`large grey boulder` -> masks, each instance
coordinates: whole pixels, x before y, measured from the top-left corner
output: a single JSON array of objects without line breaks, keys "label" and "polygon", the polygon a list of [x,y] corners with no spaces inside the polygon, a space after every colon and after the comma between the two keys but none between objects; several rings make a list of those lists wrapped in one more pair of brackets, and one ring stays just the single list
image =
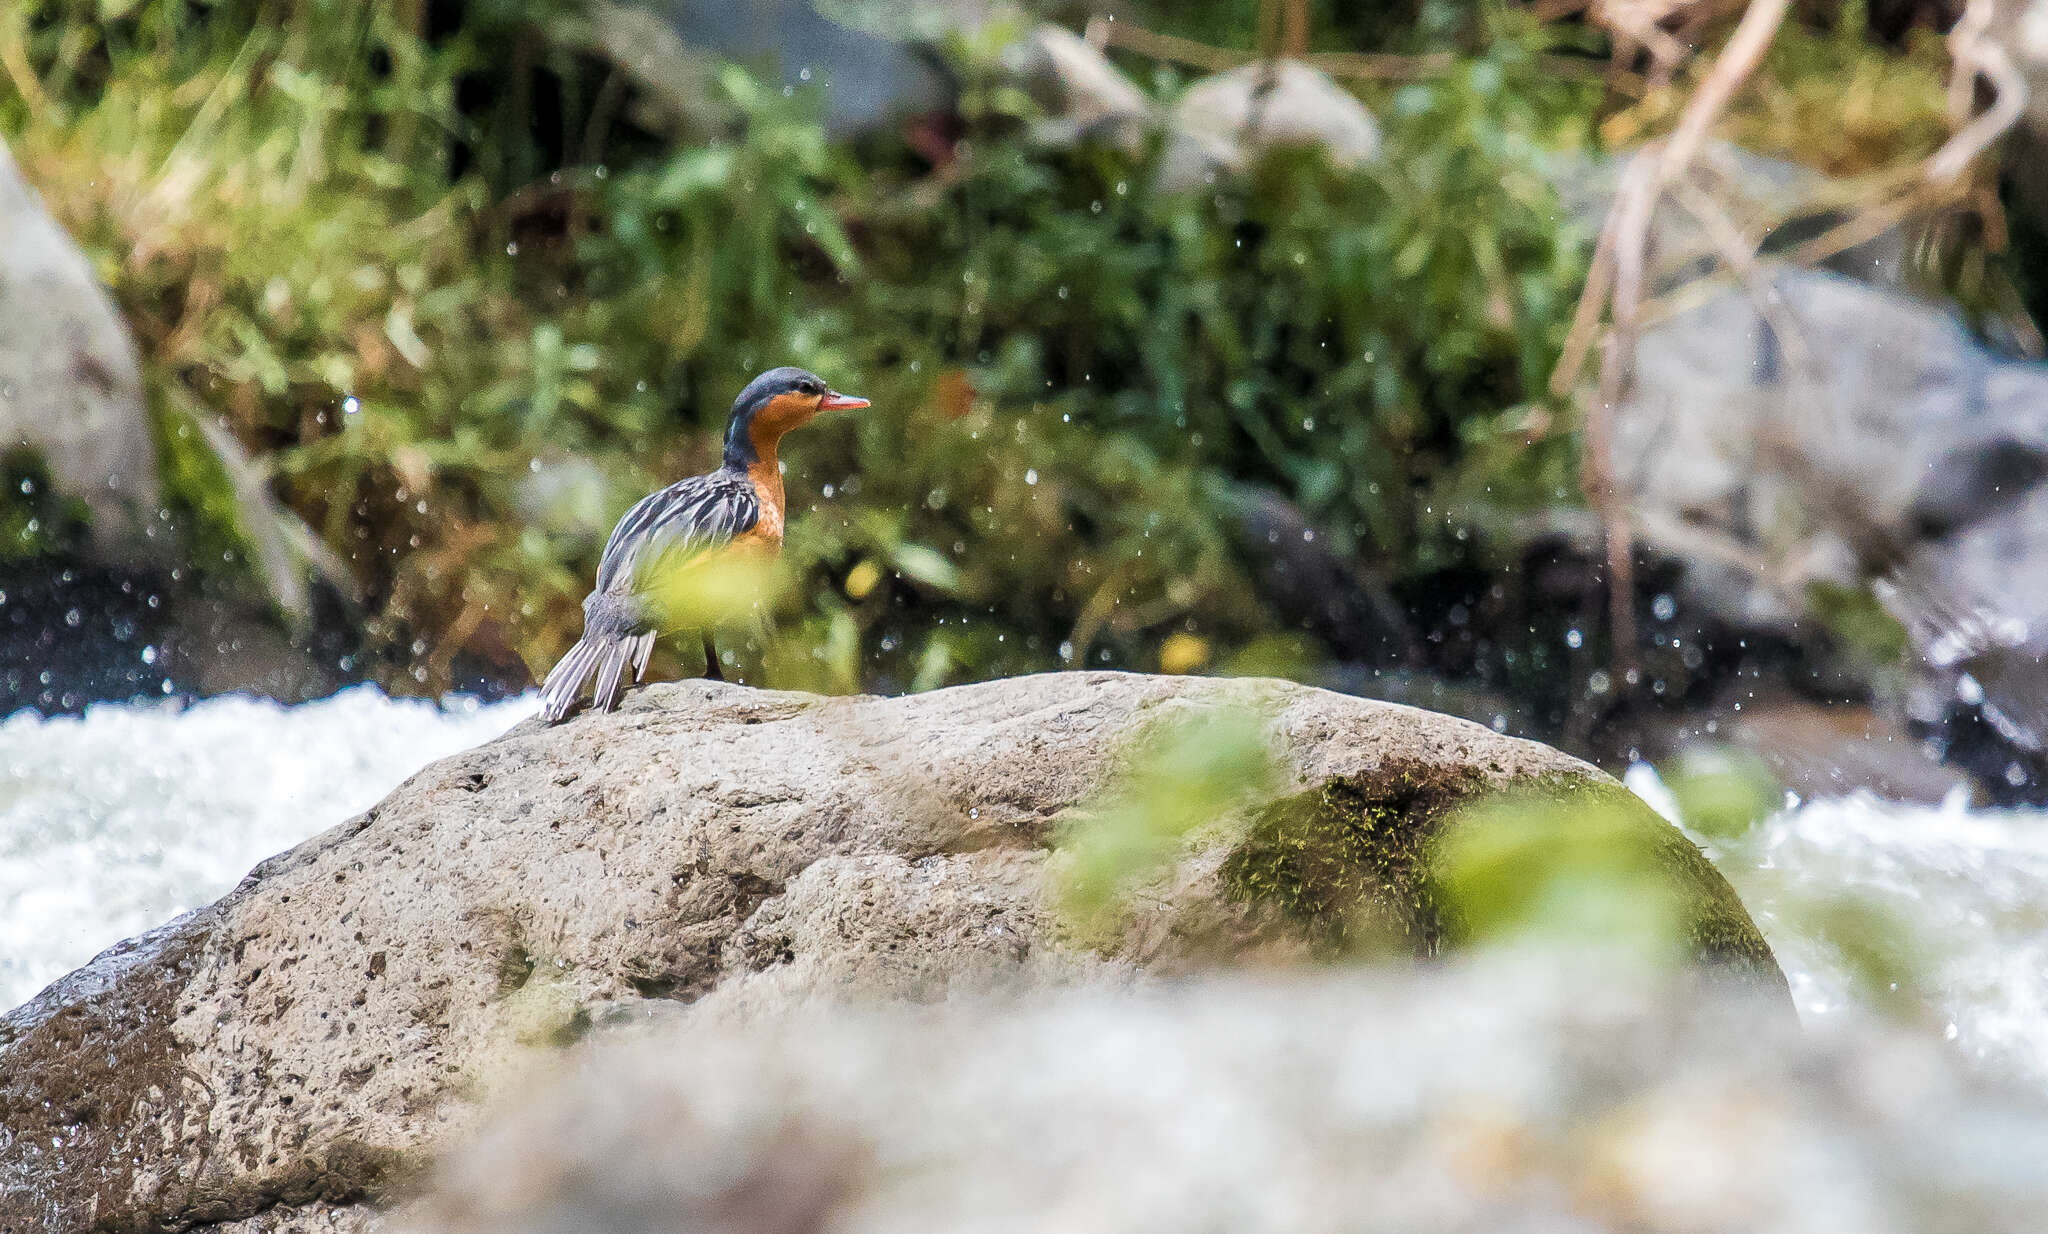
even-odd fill
[{"label": "large grey boulder", "polygon": [[[502,1084],[519,1058],[658,1007],[723,1023],[754,1023],[822,997],[940,999],[952,993],[1110,984],[1252,958],[1279,965],[1318,954],[1313,940],[1368,908],[1428,951],[1447,941],[1430,887],[1428,851],[1457,803],[1496,787],[1524,786],[1625,811],[1674,891],[1693,958],[1756,983],[1784,1007],[1784,978],[1734,894],[1694,846],[1588,765],[1450,717],[1274,682],[1057,673],[898,698],[820,698],[700,682],[638,691],[620,712],[545,729],[530,721],[494,743],[427,767],[370,812],[260,866],[224,900],[110,952],[0,1021],[0,1232],[177,1229],[194,1223],[291,1220],[343,1229],[476,1122],[476,1100]],[[1106,930],[1079,935],[1056,910],[1050,883],[1064,829],[1122,784],[1146,735],[1223,714],[1253,715],[1279,769],[1272,789],[1191,831]],[[1348,898],[1286,893],[1274,878],[1293,850],[1310,854]]]},{"label": "large grey boulder", "polygon": [[39,459],[62,494],[84,504],[95,550],[105,559],[130,563],[164,559],[157,549],[159,485],[156,449],[143,392],[138,356],[125,327],[86,258],[47,212],[4,145],[0,143],[0,453],[26,449]]},{"label": "large grey boulder", "polygon": [[1037,1005],[969,1004],[924,1011],[812,1012],[765,1024],[676,1026],[665,1022],[586,1049],[547,1084],[513,1094],[475,1144],[453,1154],[426,1200],[391,1223],[406,1234],[656,1234],[679,1230],[793,1234],[1235,1231],[1243,1234],[1572,1232],[2030,1234],[2048,1207],[2048,1107],[2036,1093],[1984,1080],[1932,1033],[1869,1028],[1811,1036],[1672,989],[1594,987],[1529,962],[1460,963],[1445,970],[1197,982],[1133,996],[1078,990]]},{"label": "large grey boulder", "polygon": [[[1778,270],[1762,297],[1732,288],[1646,331],[1638,343],[1631,392],[1616,416],[1616,465],[1643,534],[1654,547],[1689,563],[1684,588],[1688,603],[1745,626],[1797,637],[1814,583],[1855,589],[1876,578],[1880,597],[1907,629],[1921,676],[1913,705],[1917,719],[1936,722],[1951,702],[1980,709],[2024,760],[2048,749],[2048,540],[2048,365],[2006,359],[1977,342],[1951,310],[1830,273]],[[2024,786],[2038,773],[1998,756],[1988,781]]]}]

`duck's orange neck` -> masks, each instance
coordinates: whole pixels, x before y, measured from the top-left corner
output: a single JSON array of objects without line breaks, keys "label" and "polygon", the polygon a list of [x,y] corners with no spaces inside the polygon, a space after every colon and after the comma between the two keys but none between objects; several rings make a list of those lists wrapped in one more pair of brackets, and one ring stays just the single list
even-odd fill
[{"label": "duck's orange neck", "polygon": [[755,425],[749,433],[755,457],[745,468],[762,506],[760,524],[763,537],[780,543],[785,511],[785,494],[777,450],[782,433],[763,430],[763,426]]},{"label": "duck's orange neck", "polygon": [[728,430],[725,455],[725,467],[745,471],[752,483],[761,503],[761,519],[755,538],[780,544],[786,500],[778,460],[778,444],[786,433],[809,422],[819,411],[820,397],[780,393],[757,407],[737,412]]},{"label": "duck's orange neck", "polygon": [[764,496],[772,493],[776,506],[782,506],[784,498],[784,488],[775,445],[771,444],[759,450],[757,459],[746,467],[747,474]]}]

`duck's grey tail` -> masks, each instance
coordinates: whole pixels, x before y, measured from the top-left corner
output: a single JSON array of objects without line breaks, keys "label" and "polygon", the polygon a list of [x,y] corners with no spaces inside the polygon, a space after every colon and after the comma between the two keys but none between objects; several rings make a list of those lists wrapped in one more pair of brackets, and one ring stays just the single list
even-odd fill
[{"label": "duck's grey tail", "polygon": [[615,708],[623,688],[624,671],[629,660],[634,666],[634,680],[642,679],[657,637],[654,631],[637,634],[604,634],[586,633],[552,669],[541,688],[542,716],[547,723],[556,723],[565,718],[581,696],[585,682],[595,676],[596,682],[592,697],[593,709],[607,713]]}]

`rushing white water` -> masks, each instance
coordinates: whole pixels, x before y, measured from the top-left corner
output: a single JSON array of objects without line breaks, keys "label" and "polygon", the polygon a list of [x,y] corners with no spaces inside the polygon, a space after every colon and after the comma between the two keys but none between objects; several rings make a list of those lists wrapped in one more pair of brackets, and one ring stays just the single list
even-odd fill
[{"label": "rushing white water", "polygon": [[[96,707],[82,718],[44,719],[25,713],[0,724],[0,1008],[12,1007],[101,949],[226,893],[253,864],[361,811],[425,763],[492,737],[532,711],[530,699],[485,706],[462,700],[443,709],[361,688],[296,708],[236,697],[180,708],[171,704]],[[1964,1052],[2048,1090],[2048,813],[1914,806],[1854,797],[1797,804],[1739,839],[1717,839],[1707,845],[1775,946],[1809,1025],[1857,1014],[1854,964],[1828,941],[1827,921],[1845,905],[1896,921],[1913,944],[1920,986],[1947,1034]],[[1631,786],[1669,814],[1670,796],[1647,767],[1629,774]]]},{"label": "rushing white water", "polygon": [[226,893],[256,863],[366,809],[425,763],[493,737],[533,710],[529,699],[490,705],[457,699],[444,709],[418,700],[392,700],[371,687],[358,687],[321,701],[292,707],[232,696],[181,707],[174,703],[97,706],[81,717],[47,719],[25,712],[0,723],[0,1009],[13,1007],[102,949]]},{"label": "rushing white water", "polygon": [[[1830,939],[1832,934],[1868,945],[1890,935],[1889,953],[1876,967],[1906,971],[1948,1040],[1996,1072],[2019,1076],[2048,1091],[2048,810],[1970,810],[1958,796],[1939,806],[1902,804],[1861,794],[1790,805],[1740,838],[1696,837],[1738,890],[1787,972],[1803,1021],[1814,1027],[1863,1012],[1855,959]],[[1650,768],[1638,765],[1625,780],[1652,805],[1682,824],[1674,800]]]}]

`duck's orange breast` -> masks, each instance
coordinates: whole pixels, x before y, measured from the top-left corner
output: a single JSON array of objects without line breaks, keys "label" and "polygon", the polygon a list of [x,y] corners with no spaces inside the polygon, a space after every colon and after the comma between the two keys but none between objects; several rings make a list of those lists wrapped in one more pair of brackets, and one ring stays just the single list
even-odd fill
[{"label": "duck's orange breast", "polygon": [[759,516],[754,526],[734,539],[734,545],[777,552],[783,543],[785,520],[785,494],[779,467],[772,454],[749,467],[748,476],[754,487],[759,505]]}]

